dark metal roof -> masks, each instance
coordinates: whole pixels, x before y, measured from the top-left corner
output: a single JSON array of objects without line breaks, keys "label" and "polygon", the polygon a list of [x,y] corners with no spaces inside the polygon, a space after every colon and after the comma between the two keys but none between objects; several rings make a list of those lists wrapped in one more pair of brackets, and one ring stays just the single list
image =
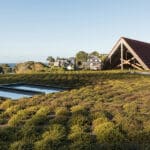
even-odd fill
[{"label": "dark metal roof", "polygon": [[145,64],[149,69],[150,67],[150,43],[148,43],[144,42],[131,39],[130,39],[123,37],[122,37],[134,51],[140,58]]}]

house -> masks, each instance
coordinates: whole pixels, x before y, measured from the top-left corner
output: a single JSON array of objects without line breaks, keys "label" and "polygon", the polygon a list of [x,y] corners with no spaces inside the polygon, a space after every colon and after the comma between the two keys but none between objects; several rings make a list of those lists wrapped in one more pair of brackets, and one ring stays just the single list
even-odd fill
[{"label": "house", "polygon": [[150,70],[150,43],[148,43],[131,39],[123,37],[121,37],[112,49],[108,56],[107,57],[104,62],[104,69],[108,69],[121,68],[123,71],[123,69],[132,68],[140,70]]},{"label": "house", "polygon": [[88,65],[89,65],[89,69],[92,70],[101,70],[102,68],[102,61],[96,56],[93,55],[89,56],[89,57],[87,61]]},{"label": "house", "polygon": [[77,67],[79,68],[77,69],[90,70],[101,70],[102,68],[102,63],[101,59],[96,56],[92,55],[89,55],[87,61],[86,62],[82,62],[82,65]]},{"label": "house", "polygon": [[64,58],[60,58],[58,57],[54,63],[54,66],[57,67],[65,67],[66,63],[67,65],[68,60]]},{"label": "house", "polygon": [[54,66],[57,67],[62,67],[68,70],[74,70],[75,66],[75,58],[73,57],[69,57],[71,58],[57,58],[55,62],[54,61]]},{"label": "house", "polygon": [[[60,67],[60,65],[59,61],[55,61],[53,64],[54,67]],[[51,64],[51,66],[52,66],[52,65]]]},{"label": "house", "polygon": [[74,70],[76,66],[76,61],[75,57],[71,57],[69,58],[68,59],[68,63],[66,69],[69,70]]},{"label": "house", "polygon": [[69,65],[65,68],[68,70],[74,70],[74,67],[71,65]]},{"label": "house", "polygon": [[75,57],[71,57],[67,59],[69,60],[68,61],[73,65],[75,65],[76,61]]}]

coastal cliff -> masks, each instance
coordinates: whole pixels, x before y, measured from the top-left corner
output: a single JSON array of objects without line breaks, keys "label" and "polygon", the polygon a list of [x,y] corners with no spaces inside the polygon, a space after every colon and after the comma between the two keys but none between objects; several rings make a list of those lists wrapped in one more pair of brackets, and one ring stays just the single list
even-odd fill
[{"label": "coastal cliff", "polygon": [[41,72],[45,70],[47,68],[48,68],[46,65],[40,62],[29,61],[27,62],[17,64],[14,68],[14,72],[17,73],[26,73],[37,72]]}]

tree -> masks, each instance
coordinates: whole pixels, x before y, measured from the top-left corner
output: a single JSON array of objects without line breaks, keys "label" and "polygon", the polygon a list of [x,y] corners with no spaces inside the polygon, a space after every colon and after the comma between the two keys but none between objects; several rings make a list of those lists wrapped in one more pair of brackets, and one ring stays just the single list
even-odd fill
[{"label": "tree", "polygon": [[101,60],[103,61],[107,58],[108,54],[101,54],[100,57]]},{"label": "tree", "polygon": [[87,53],[83,51],[79,51],[76,55],[76,61],[77,65],[80,65],[78,66],[82,65],[82,62],[86,62],[88,58],[88,53]]},{"label": "tree", "polygon": [[55,62],[55,59],[51,56],[50,55],[47,59],[47,61],[51,62]]},{"label": "tree", "polygon": [[4,72],[2,67],[0,65],[0,73],[2,73],[3,75]]},{"label": "tree", "polygon": [[98,51],[94,51],[91,53],[89,54],[95,56],[100,57],[100,55]]}]

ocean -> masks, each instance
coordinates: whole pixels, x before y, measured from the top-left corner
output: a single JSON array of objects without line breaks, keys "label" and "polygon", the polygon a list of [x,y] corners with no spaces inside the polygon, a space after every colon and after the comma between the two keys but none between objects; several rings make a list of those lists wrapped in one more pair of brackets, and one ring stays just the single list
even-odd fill
[{"label": "ocean", "polygon": [[12,68],[14,68],[16,64],[17,63],[0,63],[0,65],[7,64]]},{"label": "ocean", "polygon": [[16,64],[17,63],[8,63],[8,65],[12,68],[14,68]]},{"label": "ocean", "polygon": [[[14,68],[17,63],[0,63],[0,65],[4,64],[8,64],[11,68]],[[46,65],[48,65],[48,63],[42,62],[43,63]]]}]

